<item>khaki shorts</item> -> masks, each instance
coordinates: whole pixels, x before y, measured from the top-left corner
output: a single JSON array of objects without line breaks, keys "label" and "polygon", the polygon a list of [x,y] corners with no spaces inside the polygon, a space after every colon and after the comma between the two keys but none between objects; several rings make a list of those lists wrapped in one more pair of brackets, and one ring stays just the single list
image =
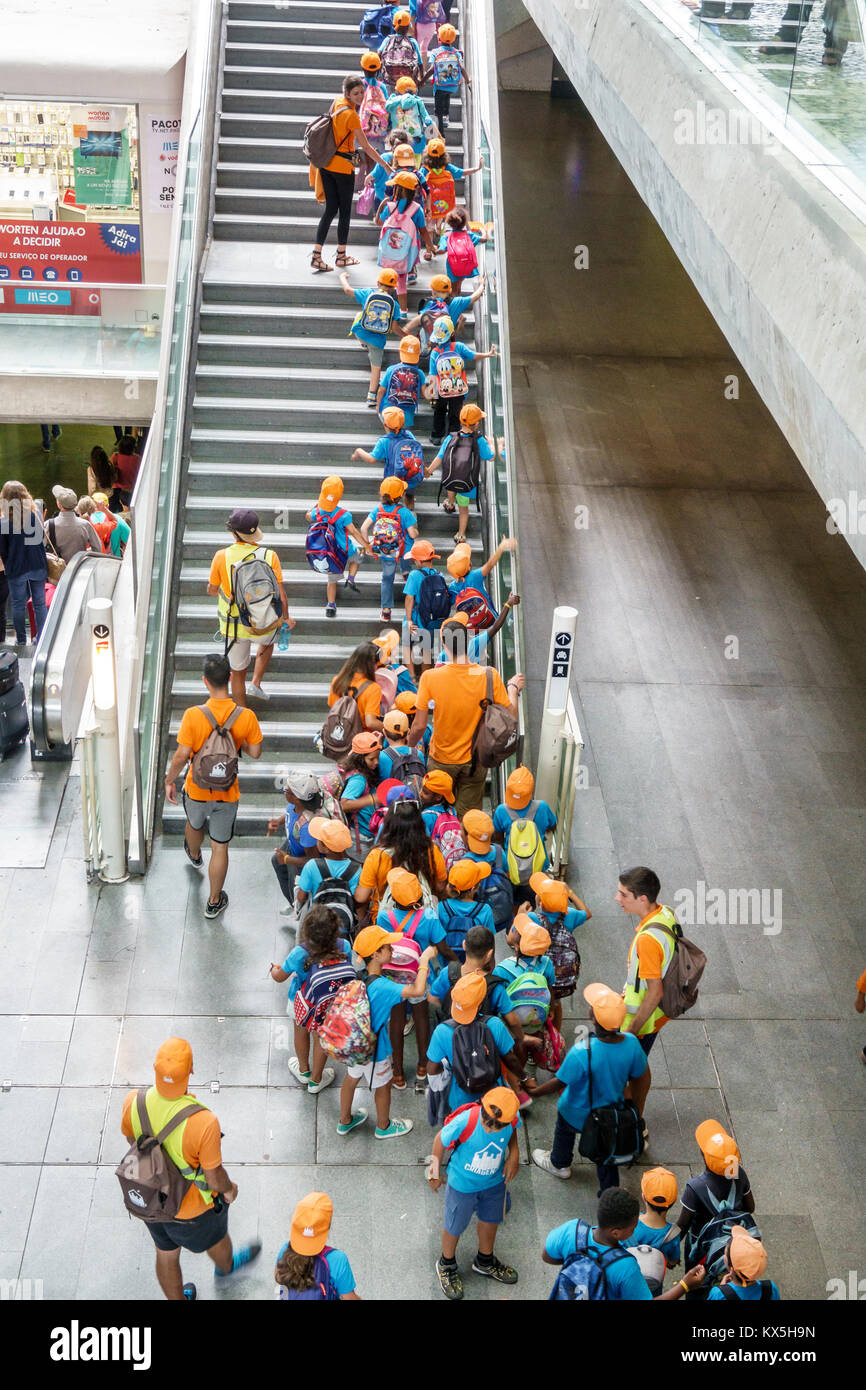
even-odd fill
[{"label": "khaki shorts", "polygon": [[365,1081],[368,1089],[372,1092],[390,1083],[393,1077],[392,1057],[390,1056],[376,1063],[372,1070],[372,1079],[371,1077],[371,1064],[351,1066],[347,1068],[347,1075],[353,1079]]},{"label": "khaki shorts", "polygon": [[[253,639],[242,639],[238,638],[231,646],[228,653],[228,658],[231,671],[247,671],[252,655]],[[256,652],[260,648],[272,646],[275,640],[278,629],[275,629],[273,633],[265,638],[258,639],[256,645]]]}]

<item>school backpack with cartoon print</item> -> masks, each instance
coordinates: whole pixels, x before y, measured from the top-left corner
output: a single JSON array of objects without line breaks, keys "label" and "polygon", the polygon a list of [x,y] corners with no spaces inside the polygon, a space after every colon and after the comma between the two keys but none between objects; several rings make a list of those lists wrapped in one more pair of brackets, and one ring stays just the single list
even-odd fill
[{"label": "school backpack with cartoon print", "polygon": [[[439,398],[445,400],[465,396],[469,389],[464,357],[452,348],[445,347],[437,356],[434,370],[436,390]],[[472,438],[477,449],[477,438],[473,433]]]},{"label": "school backpack with cartoon print", "polygon": [[514,902],[513,887],[504,862],[504,851],[498,844],[495,848],[495,858],[491,866],[491,873],[479,882],[475,891],[475,901],[489,906],[494,917],[495,929],[498,931],[510,926],[514,916]]},{"label": "school backpack with cartoon print", "polygon": [[345,695],[338,698],[328,712],[319,734],[323,754],[327,757],[338,760],[348,756],[354,736],[364,731],[364,723],[357,704],[357,697],[374,682],[366,680],[358,687],[349,687]]},{"label": "school backpack with cartoon print", "polygon": [[341,771],[336,768],[317,776],[317,781],[322,803],[319,813],[324,819],[335,819],[347,825],[347,819],[342,807],[341,802],[346,779]]},{"label": "school backpack with cartoon print", "polygon": [[408,490],[412,490],[424,476],[424,462],[422,445],[413,436],[406,434],[396,435],[390,434],[387,438],[387,470],[384,476],[396,476],[406,482]]},{"label": "school backpack with cartoon print", "polygon": [[540,1032],[547,1020],[550,1010],[551,996],[547,981],[541,972],[526,968],[513,957],[499,962],[492,973],[504,984],[512,1006],[524,1030],[533,1033]]},{"label": "school backpack with cartoon print", "polygon": [[452,1054],[452,1073],[457,1086],[470,1094],[482,1095],[493,1087],[501,1084],[501,1063],[493,1037],[484,1021],[477,1018],[467,1024],[459,1024],[449,1019],[448,1024],[454,1031]]},{"label": "school backpack with cartoon print", "polygon": [[430,169],[427,181],[428,206],[431,218],[436,219],[443,219],[456,205],[454,176],[446,169]]},{"label": "school backpack with cartoon print", "polygon": [[413,622],[418,626],[429,628],[444,621],[449,615],[451,610],[451,597],[442,574],[436,570],[424,574],[415,602],[413,613]]},{"label": "school backpack with cartoon print", "polygon": [[362,129],[369,140],[373,140],[384,137],[388,130],[388,115],[385,103],[385,95],[381,86],[376,82],[367,82],[365,86],[365,91],[359,111]]},{"label": "school backpack with cartoon print", "polygon": [[413,97],[406,106],[401,102],[397,103],[392,109],[396,128],[400,128],[406,132],[412,142],[418,140],[423,134],[424,124],[417,99]]},{"label": "school backpack with cartoon print", "polygon": [[417,83],[420,78],[418,59],[414,43],[406,35],[391,33],[380,53],[383,77],[388,86],[395,87],[398,80],[404,76],[410,77]]},{"label": "school backpack with cartoon print", "polygon": [[413,983],[417,976],[422,949],[414,937],[424,912],[424,907],[406,909],[401,907],[388,909],[383,913],[380,908],[376,923],[388,932],[401,934],[401,940],[392,944],[391,960],[381,971],[385,977],[403,986]]},{"label": "school backpack with cartoon print", "polygon": [[381,290],[373,290],[368,296],[355,324],[367,332],[387,335],[390,331],[397,307],[396,302],[390,295]]},{"label": "school backpack with cartoon print", "polygon": [[231,611],[236,615],[227,619],[227,639],[229,626],[233,623],[236,631],[239,623],[257,635],[265,635],[271,632],[282,616],[282,605],[276,573],[267,557],[275,555],[272,551],[265,550],[263,559],[258,553],[258,548],[231,567]]},{"label": "school backpack with cartoon print", "polygon": [[380,267],[392,269],[399,275],[406,274],[411,271],[418,259],[418,230],[413,218],[413,213],[410,208],[400,211],[394,202],[386,205],[389,214],[381,229],[377,260]]},{"label": "school backpack with cartoon print", "polygon": [[457,862],[465,856],[466,850],[462,837],[460,822],[453,810],[443,810],[436,817],[431,835],[431,841],[440,850],[448,870]]},{"label": "school backpack with cartoon print", "polygon": [[429,299],[421,314],[421,328],[428,346],[430,342],[430,336],[436,321],[444,315],[450,316],[450,305],[444,300],[438,297]]},{"label": "school backpack with cartoon print", "polygon": [[313,1278],[314,1282],[312,1287],[302,1290],[291,1289],[283,1284],[277,1284],[277,1300],[282,1301],[337,1301],[339,1297],[334,1289],[326,1256],[332,1248],[326,1245],[321,1252],[314,1257]]},{"label": "school backpack with cartoon print", "polygon": [[563,1035],[555,1026],[549,1017],[545,1023],[541,1033],[541,1039],[542,1047],[534,1051],[534,1059],[539,1067],[554,1073],[558,1071],[564,1060],[568,1050]]},{"label": "school backpack with cartoon print", "polygon": [[458,55],[453,49],[438,48],[433,56],[433,79],[436,86],[447,88],[453,88],[458,86],[460,81],[460,64]]},{"label": "school backpack with cartoon print", "polygon": [[336,523],[347,514],[344,509],[339,509],[327,517],[318,514],[312,522],[308,530],[305,543],[305,551],[307,562],[316,573],[341,575],[348,561],[348,549],[338,546],[336,538]]},{"label": "school backpack with cartoon print", "polygon": [[605,1301],[611,1299],[606,1271],[623,1258],[631,1258],[625,1248],[618,1245],[597,1252],[589,1247],[590,1224],[578,1219],[575,1236],[576,1251],[565,1259],[549,1297],[550,1301]]},{"label": "school backpack with cartoon print", "polygon": [[404,408],[408,406],[412,410],[416,409],[419,401],[420,391],[419,379],[416,370],[410,367],[402,366],[395,366],[390,376],[384,405]]},{"label": "school backpack with cartoon print", "polygon": [[572,931],[566,925],[565,914],[559,912],[554,919],[546,915],[542,921],[551,936],[551,943],[548,953],[553,963],[555,972],[555,982],[558,998],[574,992],[580,972],[581,960],[579,950]]},{"label": "school backpack with cartoon print", "polygon": [[451,232],[447,239],[447,262],[454,277],[461,279],[476,276],[478,269],[478,263],[476,249],[469,232],[463,228]]},{"label": "school backpack with cartoon print", "polygon": [[455,603],[455,613],[465,613],[468,621],[467,625],[472,632],[476,632],[489,629],[496,622],[497,616],[486,595],[480,590],[471,586],[466,586],[459,594]]},{"label": "school backpack with cartoon print", "polygon": [[369,1064],[373,1059],[376,1043],[376,1034],[372,1031],[369,999],[365,983],[360,979],[356,978],[342,986],[333,997],[317,1033],[318,1040],[324,1051],[337,1061],[349,1066]]},{"label": "school backpack with cartoon print", "polygon": [[373,525],[370,538],[372,551],[382,557],[402,558],[405,547],[405,535],[399,515],[399,506],[391,512],[380,505]]},{"label": "school backpack with cartoon print", "polygon": [[294,1001],[294,1019],[297,1024],[311,1031],[318,1031],[335,996],[342,987],[356,978],[355,971],[347,956],[341,954],[314,964],[305,983],[298,987]]},{"label": "school backpack with cartoon print", "polygon": [[507,865],[512,883],[516,885],[527,885],[533,874],[543,870],[547,856],[544,841],[533,818],[538,802],[531,802],[529,806],[514,820],[508,832],[507,849]]}]

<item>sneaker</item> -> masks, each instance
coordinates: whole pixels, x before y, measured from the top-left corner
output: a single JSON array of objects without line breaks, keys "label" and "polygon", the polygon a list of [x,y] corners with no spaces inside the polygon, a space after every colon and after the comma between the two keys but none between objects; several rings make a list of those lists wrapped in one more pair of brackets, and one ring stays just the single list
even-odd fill
[{"label": "sneaker", "polygon": [[360,593],[360,588],[356,582],[354,577],[347,575],[344,579],[344,587],[351,589],[354,593]]},{"label": "sneaker", "polygon": [[62,437],[62,428],[58,428],[53,434],[53,439],[56,441]]},{"label": "sneaker", "polygon": [[228,904],[228,894],[222,890],[216,903],[208,902],[205,908],[204,914],[207,919],[214,919],[224,911]]},{"label": "sneaker", "polygon": [[442,443],[444,436],[430,435],[430,444],[434,446],[438,446]]},{"label": "sneaker", "polygon": [[253,696],[267,701],[271,697],[262,688],[254,683],[250,683],[248,687],[248,693]]},{"label": "sneaker", "polygon": [[522,1112],[528,1110],[532,1105],[532,1098],[524,1091],[518,1091],[519,1109]]},{"label": "sneaker", "polygon": [[514,1285],[519,1281],[517,1271],[501,1262],[498,1258],[494,1257],[490,1264],[480,1265],[475,1257],[472,1266],[472,1271],[481,1276],[491,1278],[498,1282]]},{"label": "sneaker", "polygon": [[203,867],[203,858],[201,852],[199,852],[198,857],[194,858],[188,846],[184,836],[183,845],[186,856],[192,865],[197,868]]},{"label": "sneaker", "polygon": [[440,1257],[436,1262],[434,1267],[442,1292],[448,1300],[458,1300],[463,1298],[464,1293],[462,1280],[457,1266],[448,1267],[444,1266]]},{"label": "sneaker", "polygon": [[310,1081],[307,1088],[309,1094],[315,1095],[326,1088],[333,1083],[336,1074],[334,1068],[324,1067],[321,1080],[315,1083]]},{"label": "sneaker", "polygon": [[337,614],[337,607],[335,602],[330,602],[326,604],[325,613],[326,618],[335,618]]},{"label": "sneaker", "polygon": [[288,1058],[288,1069],[302,1087],[306,1088],[309,1084],[311,1073],[309,1069],[305,1071],[301,1069],[299,1059],[295,1056]]},{"label": "sneaker", "polygon": [[256,1259],[261,1252],[262,1246],[260,1242],[256,1241],[247,1246],[235,1251],[231,1270],[225,1273],[215,1267],[214,1273],[216,1278],[224,1278],[228,1277]]},{"label": "sneaker", "polygon": [[367,1113],[365,1109],[360,1109],[352,1113],[350,1122],[346,1124],[338,1123],[336,1132],[340,1135],[347,1135],[354,1129],[363,1124],[367,1119]]},{"label": "sneaker", "polygon": [[297,920],[297,915],[295,906],[293,904],[289,904],[283,909],[281,909],[280,914],[283,917],[289,918]]},{"label": "sneaker", "polygon": [[197,1297],[197,1289],[195,1284],[190,1282],[183,1285],[183,1297],[188,1301],[196,1301]]},{"label": "sneaker", "polygon": [[42,451],[46,453],[50,454],[51,451],[50,444],[48,445],[42,445]]},{"label": "sneaker", "polygon": [[403,1029],[403,1036],[408,1036],[413,1032],[415,1025],[414,1015],[410,1014],[405,1023]]},{"label": "sneaker", "polygon": [[380,612],[380,620],[384,622],[391,622],[391,609],[383,607]]},{"label": "sneaker", "polygon": [[569,1179],[572,1175],[572,1171],[571,1167],[565,1168],[557,1168],[553,1166],[550,1156],[550,1151],[546,1151],[541,1149],[534,1149],[531,1154],[532,1160],[538,1167],[552,1175],[561,1179]]},{"label": "sneaker", "polygon": [[412,1130],[414,1126],[412,1121],[408,1119],[400,1119],[396,1120],[392,1120],[387,1128],[383,1130],[377,1127],[374,1133],[374,1138],[378,1140],[388,1139],[403,1136]]}]

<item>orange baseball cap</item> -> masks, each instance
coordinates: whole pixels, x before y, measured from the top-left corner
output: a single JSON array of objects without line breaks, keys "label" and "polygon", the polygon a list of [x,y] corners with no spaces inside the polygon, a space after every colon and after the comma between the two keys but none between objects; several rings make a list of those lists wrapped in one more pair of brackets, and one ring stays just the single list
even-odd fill
[{"label": "orange baseball cap", "polygon": [[446,155],[446,146],[444,141],[439,138],[432,138],[427,142],[426,149],[426,153],[434,158]]},{"label": "orange baseball cap", "polygon": [[193,1067],[193,1057],[190,1044],[184,1039],[177,1037],[171,1037],[162,1044],[158,1050],[154,1063],[155,1085],[160,1096],[167,1099],[178,1099],[186,1094],[189,1080]]},{"label": "orange baseball cap", "polygon": [[402,906],[410,906],[416,904],[422,897],[422,887],[417,876],[400,867],[391,869],[387,875],[387,882],[395,902]]},{"label": "orange baseball cap", "polygon": [[402,711],[397,709],[393,709],[384,716],[383,725],[386,733],[393,735],[402,735],[408,733],[409,727],[409,717]]},{"label": "orange baseball cap", "polygon": [[444,633],[448,627],[459,626],[463,628],[468,628],[469,622],[468,615],[464,612],[458,612],[448,617],[440,626],[440,633]]},{"label": "orange baseball cap", "polygon": [[676,1176],[671,1172],[661,1167],[656,1167],[644,1173],[641,1180],[641,1193],[648,1205],[663,1208],[668,1208],[674,1204],[678,1195],[678,1186]]},{"label": "orange baseball cap", "polygon": [[451,553],[446,562],[446,567],[451,575],[456,578],[462,578],[468,571],[471,566],[471,546],[460,544]]},{"label": "orange baseball cap", "polygon": [[524,809],[532,799],[534,788],[534,778],[529,768],[522,765],[516,768],[507,779],[505,794],[505,804],[512,809]]},{"label": "orange baseball cap", "polygon": [[380,286],[391,288],[396,288],[398,284],[398,276],[395,270],[388,268],[383,268],[378,271],[377,281]]},{"label": "orange baseball cap", "polygon": [[729,1258],[732,1270],[747,1280],[751,1281],[759,1279],[765,1271],[768,1259],[766,1250],[761,1241],[750,1235],[744,1227],[737,1225],[731,1227]]},{"label": "orange baseball cap", "polygon": [[394,629],[385,629],[380,633],[378,637],[371,639],[372,644],[377,646],[381,649],[383,659],[387,658],[389,659],[396,653],[399,648],[400,642],[400,635],[398,631]]},{"label": "orange baseball cap", "polygon": [[[413,718],[417,712],[417,696],[415,692],[409,691],[400,692],[396,697],[394,707]],[[424,780],[424,786],[427,782],[426,776]],[[436,775],[427,773],[427,776]],[[451,780],[449,776],[449,784]]]},{"label": "orange baseball cap", "polygon": [[466,833],[469,849],[476,853],[487,853],[490,848],[494,831],[493,821],[487,813],[473,808],[464,814],[462,822],[463,828]]},{"label": "orange baseball cap", "polygon": [[392,23],[394,28],[408,28],[411,24],[411,15],[407,10],[399,9],[393,13]]},{"label": "orange baseball cap", "polygon": [[519,1099],[515,1092],[508,1087],[501,1086],[493,1088],[482,1096],[481,1101],[482,1105],[493,1118],[504,1123],[511,1123],[516,1118],[519,1108]]},{"label": "orange baseball cap", "polygon": [[319,816],[311,818],[308,827],[309,833],[315,840],[324,844],[326,848],[336,853],[344,851],[352,845],[352,835],[347,825],[341,821]]},{"label": "orange baseball cap", "polygon": [[542,907],[551,912],[566,912],[568,905],[568,898],[567,885],[560,880],[554,879],[542,872],[537,872],[530,877],[529,885],[540,899]]},{"label": "orange baseball cap", "polygon": [[460,977],[453,986],[451,992],[451,1017],[459,1023],[470,1023],[476,1016],[479,1008],[487,993],[486,977],[482,971],[472,971]]},{"label": "orange baseball cap", "polygon": [[319,507],[325,510],[331,510],[338,504],[343,495],[344,489],[343,479],[336,475],[329,475],[322,481],[318,502]]},{"label": "orange baseball cap", "polygon": [[399,167],[405,167],[415,170],[417,166],[414,150],[410,144],[399,144],[393,148],[393,162]]},{"label": "orange baseball cap", "polygon": [[467,858],[462,858],[452,865],[448,874],[448,882],[459,892],[465,892],[470,890],[491,873],[491,864],[480,862]]},{"label": "orange baseball cap", "polygon": [[713,1119],[708,1119],[700,1124],[695,1131],[695,1138],[703,1155],[708,1169],[712,1172],[732,1178],[738,1176],[740,1153],[736,1141],[727,1133],[719,1122]]},{"label": "orange baseball cap", "polygon": [[376,51],[368,50],[360,57],[360,65],[363,70],[372,72],[377,71],[381,68],[382,63],[380,55]]},{"label": "orange baseball cap", "polygon": [[388,406],[382,411],[381,416],[382,421],[386,428],[396,432],[403,428],[405,424],[405,413],[400,407],[394,406]]},{"label": "orange baseball cap", "polygon": [[417,363],[420,357],[421,349],[420,340],[415,336],[410,334],[404,335],[399,344],[399,353],[401,360],[411,363]]},{"label": "orange baseball cap", "polygon": [[391,186],[398,186],[410,190],[414,190],[418,185],[418,179],[417,175],[405,169],[401,169],[386,180],[386,187]]},{"label": "orange baseball cap", "polygon": [[440,40],[447,44],[452,43],[456,40],[457,34],[456,28],[449,23],[444,23],[439,26],[437,33]]},{"label": "orange baseball cap", "polygon": [[333,1205],[331,1199],[323,1192],[312,1192],[298,1202],[292,1216],[289,1244],[292,1250],[300,1255],[311,1256],[320,1254],[326,1243],[333,1215]]},{"label": "orange baseball cap", "polygon": [[406,482],[402,479],[395,476],[390,476],[383,479],[379,487],[380,495],[396,499],[402,496],[406,490]]},{"label": "orange baseball cap", "polygon": [[364,731],[352,737],[351,752],[365,754],[381,749],[382,745],[382,735],[376,731]]},{"label": "orange baseball cap", "polygon": [[406,75],[397,80],[395,87],[395,91],[398,95],[413,94],[417,92],[417,83],[410,76]]},{"label": "orange baseball cap", "polygon": [[428,540],[418,539],[414,543],[408,554],[410,558],[422,564],[427,564],[432,559],[441,557],[434,549],[432,545]]},{"label": "orange baseball cap", "polygon": [[430,287],[433,292],[437,294],[443,294],[450,293],[452,289],[452,283],[449,277],[443,274],[438,274],[431,277],[430,283]]},{"label": "orange baseball cap", "polygon": [[[513,925],[518,934],[521,954],[528,956],[540,956],[546,953],[551,944],[551,937],[548,931],[525,914],[519,914],[514,920]],[[481,866],[490,869],[489,864]]]},{"label": "orange baseball cap", "polygon": [[485,418],[485,414],[475,403],[470,403],[465,405],[461,408],[459,417],[461,425],[472,426],[476,424],[481,420]]},{"label": "orange baseball cap", "polygon": [[586,986],[583,992],[583,997],[589,1004],[598,1023],[607,1031],[614,1031],[620,1028],[626,1014],[625,998],[602,983],[593,983]]},{"label": "orange baseball cap", "polygon": [[[439,769],[433,769],[424,776],[422,783],[422,790],[428,791],[442,797],[449,803],[453,803],[455,799],[453,787],[453,780],[451,775]],[[415,695],[410,698],[416,700]]]},{"label": "orange baseball cap", "polygon": [[371,925],[360,931],[355,938],[353,945],[354,952],[363,959],[368,959],[383,946],[400,940],[401,934],[388,932],[378,925]]}]

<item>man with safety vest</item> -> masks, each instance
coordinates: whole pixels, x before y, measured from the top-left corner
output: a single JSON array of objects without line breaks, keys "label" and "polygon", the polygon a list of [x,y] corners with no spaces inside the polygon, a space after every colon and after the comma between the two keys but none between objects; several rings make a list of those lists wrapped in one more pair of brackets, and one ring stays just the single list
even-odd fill
[{"label": "man with safety vest", "polygon": [[[229,642],[227,655],[231,669],[231,696],[237,705],[246,706],[246,681],[253,642],[257,643],[250,693],[261,699],[270,699],[261,684],[273,654],[275,640],[283,622],[291,631],[296,621],[288,616],[288,606],[279,559],[274,551],[262,546],[263,537],[257,512],[247,508],[236,508],[228,518],[227,528],[234,538],[232,544],[216,553],[212,560],[207,591],[210,597],[218,596],[219,634]],[[274,571],[283,614],[265,632],[255,632],[240,621],[237,605],[232,599],[232,585],[234,570],[243,562],[254,557],[261,559]]]},{"label": "man with safety vest", "polygon": [[[171,1037],[159,1048],[154,1062],[155,1084],[146,1092],[145,1103],[152,1133],[157,1135],[177,1112],[195,1103],[201,1110],[183,1121],[165,1138],[163,1149],[190,1184],[174,1220],[147,1224],[156,1248],[156,1276],[167,1300],[196,1300],[196,1285],[183,1282],[180,1264],[180,1248],[195,1253],[207,1252],[215,1266],[215,1277],[227,1277],[257,1258],[262,1245],[255,1241],[234,1252],[228,1229],[228,1207],[238,1195],[237,1183],[232,1182],[222,1164],[220,1123],[212,1111],[187,1091],[193,1068],[191,1045],[183,1038]],[[140,1137],[141,1127],[136,1102],[137,1091],[131,1091],[123,1104],[121,1131],[130,1142]]]},{"label": "man with safety vest", "polygon": [[[660,1030],[668,1020],[661,1008],[663,978],[671,961],[675,947],[676,920],[672,911],[658,902],[661,881],[652,869],[641,866],[621,872],[615,899],[625,913],[638,916],[638,923],[628,952],[625,990],[626,1020],[622,1029],[635,1035],[648,1058]],[[651,1083],[651,1073],[648,1066],[646,1072],[630,1084],[630,1093],[641,1118]]]}]

